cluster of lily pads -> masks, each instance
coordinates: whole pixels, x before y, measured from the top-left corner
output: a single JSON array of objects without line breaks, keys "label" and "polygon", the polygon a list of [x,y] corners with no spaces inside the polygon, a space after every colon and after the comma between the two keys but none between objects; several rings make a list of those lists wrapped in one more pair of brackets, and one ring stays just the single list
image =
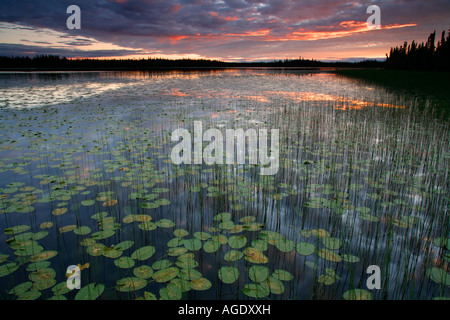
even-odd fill
[{"label": "cluster of lily pads", "polygon": [[[240,298],[295,298],[300,295],[298,286],[316,296],[340,299],[372,299],[382,296],[364,287],[364,278],[356,272],[371,264],[395,265],[407,281],[415,282],[409,259],[422,271],[419,282],[430,281],[430,293],[418,293],[419,297],[445,298],[449,295],[450,277],[448,270],[450,244],[447,208],[450,198],[444,182],[450,157],[447,140],[441,148],[433,135],[443,138],[450,128],[445,124],[437,131],[414,119],[398,124],[398,115],[393,111],[338,111],[321,101],[313,104],[271,105],[263,102],[243,100],[228,108],[213,111],[202,99],[195,101],[191,97],[130,107],[129,115],[120,105],[78,105],[66,112],[48,107],[32,111],[8,110],[0,128],[6,134],[0,144],[0,216],[3,233],[0,245],[0,286],[8,290],[5,299],[93,299],[128,298],[152,300],[157,299],[181,299],[195,297],[196,292],[213,298],[218,287]],[[176,166],[170,162],[170,129],[186,125],[191,117],[181,106],[192,103],[202,111],[204,124],[247,127],[251,121],[258,120],[256,128],[269,126],[281,129],[280,168],[278,176],[259,176],[258,165]],[[73,264],[80,264],[83,287],[79,290],[67,289],[65,268]],[[389,274],[383,274],[383,290],[388,290]],[[430,157],[423,161],[424,145],[428,145]],[[376,134],[387,141],[382,144],[372,141]],[[219,112],[219,116],[210,119],[209,114]],[[360,126],[366,121],[374,126]]]}]

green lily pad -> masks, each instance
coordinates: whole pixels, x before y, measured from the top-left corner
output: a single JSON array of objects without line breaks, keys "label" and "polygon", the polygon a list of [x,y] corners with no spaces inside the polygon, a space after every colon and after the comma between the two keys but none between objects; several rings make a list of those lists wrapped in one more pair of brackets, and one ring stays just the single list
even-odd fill
[{"label": "green lily pad", "polygon": [[114,246],[114,249],[122,251],[128,250],[130,248],[134,245],[134,241],[128,240],[127,240],[119,243]]},{"label": "green lily pad", "polygon": [[271,293],[276,294],[281,294],[284,292],[285,288],[282,282],[279,280],[271,276],[269,276],[266,281]]},{"label": "green lily pad", "polygon": [[146,222],[143,222],[139,224],[138,223],[138,228],[139,228],[145,231],[151,231],[156,229],[158,225],[157,224],[150,221]]},{"label": "green lily pad", "polygon": [[242,292],[246,295],[253,298],[262,298],[267,297],[270,293],[270,288],[266,285],[252,283],[250,284],[246,284],[243,289]]},{"label": "green lily pad", "polygon": [[173,232],[176,237],[181,238],[182,238],[188,235],[190,233],[184,229],[175,229],[177,230],[173,230],[175,231]]},{"label": "green lily pad", "polygon": [[133,252],[133,253],[131,256],[132,259],[136,259],[141,261],[149,259],[156,251],[155,247],[153,246],[144,246],[146,247],[142,247]]},{"label": "green lily pad", "polygon": [[29,230],[31,227],[27,225],[18,225],[13,227],[4,229],[4,233],[8,235],[12,235],[24,232]]},{"label": "green lily pad", "polygon": [[315,250],[315,245],[311,243],[303,242],[301,242],[296,245],[296,250],[300,255],[307,256],[312,254]]},{"label": "green lily pad", "polygon": [[182,297],[182,293],[181,288],[177,285],[173,283],[168,283],[166,288],[161,288],[159,292],[160,294],[160,299],[163,300],[180,300]]},{"label": "green lily pad", "polygon": [[167,255],[170,256],[178,256],[183,254],[187,252],[188,250],[187,248],[183,247],[175,247],[173,248],[169,248],[167,251]]},{"label": "green lily pad", "polygon": [[226,261],[230,261],[228,262],[236,261],[240,260],[244,255],[241,251],[235,250],[231,250],[226,253],[225,252],[224,259]]},{"label": "green lily pad", "polygon": [[52,258],[58,254],[58,252],[56,251],[43,251],[39,253],[35,255],[34,255],[30,258],[30,262],[38,262],[51,259]]},{"label": "green lily pad", "polygon": [[73,230],[74,233],[78,235],[86,235],[90,233],[91,232],[91,228],[87,226],[83,226],[79,227]]},{"label": "green lily pad", "polygon": [[160,220],[155,222],[155,223],[158,227],[165,228],[171,228],[175,226],[175,224],[172,220],[166,219],[162,219]]},{"label": "green lily pad", "polygon": [[132,258],[128,257],[122,257],[115,259],[114,262],[115,265],[120,268],[124,268],[125,269],[134,267],[135,263],[135,262]]},{"label": "green lily pad", "polygon": [[450,286],[450,274],[448,273],[443,269],[437,267],[433,267],[427,271],[427,273],[429,276],[434,282],[448,286]]},{"label": "green lily pad", "polygon": [[284,252],[290,252],[293,250],[294,250],[295,245],[293,241],[291,240],[283,239],[276,241],[275,245],[279,251]]},{"label": "green lily pad", "polygon": [[221,244],[217,241],[212,240],[208,240],[203,244],[203,248],[205,252],[210,253],[216,252],[220,247]]},{"label": "green lily pad", "polygon": [[247,237],[243,235],[234,235],[236,236],[231,236],[228,240],[228,245],[233,249],[239,249],[243,247],[247,244]]},{"label": "green lily pad", "polygon": [[268,268],[264,266],[253,266],[249,268],[249,277],[252,281],[256,283],[260,283],[264,281],[268,278],[270,273]]},{"label": "green lily pad", "polygon": [[166,268],[171,266],[172,264],[172,262],[170,260],[166,259],[161,259],[163,260],[159,260],[153,263],[152,266],[153,269],[158,270]]},{"label": "green lily pad", "polygon": [[202,242],[199,240],[195,238],[190,238],[192,239],[185,239],[183,240],[183,244],[185,247],[187,249],[191,251],[196,251],[200,250],[202,246]]},{"label": "green lily pad", "polygon": [[179,275],[179,269],[175,267],[169,267],[160,270],[154,273],[152,277],[156,282],[160,283],[169,281]]},{"label": "green lily pad", "polygon": [[227,284],[229,284],[234,283],[239,277],[239,271],[236,267],[224,266],[225,267],[221,267],[218,272],[218,276],[221,281]]},{"label": "green lily pad", "polygon": [[203,241],[207,240],[212,237],[211,236],[209,233],[205,232],[195,232],[194,235],[194,237],[198,239]]},{"label": "green lily pad", "polygon": [[340,255],[338,254],[337,253],[325,248],[323,248],[318,251],[318,253],[319,257],[334,262],[338,262],[342,261],[342,259]]},{"label": "green lily pad", "polygon": [[150,278],[153,274],[153,270],[150,266],[144,265],[134,268],[133,273],[136,277],[146,279]]},{"label": "green lily pad", "polygon": [[347,291],[343,294],[343,298],[346,300],[372,300],[372,293],[366,290],[362,289],[352,289]]},{"label": "green lily pad", "polygon": [[294,279],[293,275],[287,271],[279,269],[276,269],[272,274],[272,276],[276,279],[283,281],[290,281]]},{"label": "green lily pad", "polygon": [[193,290],[202,291],[204,291],[209,289],[212,287],[212,283],[207,279],[202,277],[203,278],[196,279],[191,281],[191,286]]},{"label": "green lily pad", "polygon": [[8,291],[8,294],[15,295],[19,295],[24,293],[30,289],[31,288],[33,284],[31,281],[26,281],[28,282],[24,282],[16,286],[12,289]]},{"label": "green lily pad", "polygon": [[147,286],[147,280],[145,279],[140,278],[136,277],[127,277],[125,278],[119,279],[116,283],[116,290],[122,292],[129,292],[136,291],[142,289]]}]

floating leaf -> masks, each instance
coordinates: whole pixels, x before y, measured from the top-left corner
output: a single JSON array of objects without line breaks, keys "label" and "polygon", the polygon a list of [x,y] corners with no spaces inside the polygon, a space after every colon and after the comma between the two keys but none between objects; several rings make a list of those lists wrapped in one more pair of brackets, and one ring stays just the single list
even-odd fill
[{"label": "floating leaf", "polygon": [[35,255],[34,255],[30,258],[30,262],[37,262],[51,259],[52,258],[58,254],[58,252],[56,251],[43,251],[39,253]]},{"label": "floating leaf", "polygon": [[284,252],[290,252],[293,250],[294,250],[295,245],[293,241],[292,240],[288,240],[283,238],[284,239],[277,240],[275,244],[275,245],[279,251]]},{"label": "floating leaf", "polygon": [[89,199],[91,200],[85,200],[81,201],[81,204],[84,206],[91,206],[95,204],[95,200]]},{"label": "floating leaf", "polygon": [[353,289],[346,291],[343,295],[343,296],[345,300],[372,300],[372,293],[366,290],[362,289]]},{"label": "floating leaf", "polygon": [[133,253],[131,256],[132,259],[136,259],[141,261],[149,259],[156,251],[155,247],[153,246],[144,246],[146,247],[142,247],[133,252]]},{"label": "floating leaf", "polygon": [[225,267],[221,267],[218,272],[218,276],[221,281],[227,284],[229,284],[234,283],[239,277],[239,271],[236,267],[224,266]]},{"label": "floating leaf", "polygon": [[271,276],[270,275],[266,281],[269,287],[271,293],[276,294],[281,294],[284,292],[285,288],[282,282],[279,280]]},{"label": "floating leaf", "polygon": [[241,251],[235,250],[229,250],[224,256],[224,260],[229,262],[236,261],[240,260],[244,255]]},{"label": "floating leaf", "polygon": [[268,278],[270,273],[268,268],[264,266],[253,266],[249,268],[249,278],[254,282],[259,283],[264,281]]},{"label": "floating leaf", "polygon": [[181,238],[186,236],[190,233],[184,229],[175,229],[177,230],[173,230],[175,231],[173,232],[176,237]]},{"label": "floating leaf", "polygon": [[169,260],[165,259],[161,260],[159,260],[153,263],[152,267],[153,269],[158,270],[170,267],[172,264],[173,263]]},{"label": "floating leaf", "polygon": [[207,240],[212,237],[211,236],[209,233],[205,232],[195,232],[194,235],[194,237],[198,239],[203,241]]},{"label": "floating leaf", "polygon": [[243,289],[242,292],[248,296],[254,298],[262,298],[267,297],[270,293],[270,288],[266,285],[256,284],[252,283],[250,284],[246,284]]},{"label": "floating leaf", "polygon": [[180,287],[173,283],[168,283],[166,288],[161,288],[159,292],[160,294],[160,299],[163,300],[180,300],[182,296],[182,292]]},{"label": "floating leaf", "polygon": [[26,292],[28,290],[32,287],[33,283],[29,281],[25,282],[24,282],[16,286],[12,289],[8,291],[8,294],[19,295]]},{"label": "floating leaf", "polygon": [[315,245],[310,243],[305,242],[301,242],[296,245],[296,251],[301,255],[307,256],[312,254],[315,250]]},{"label": "floating leaf", "polygon": [[116,290],[122,292],[130,292],[139,290],[147,286],[147,280],[141,278],[135,277],[128,277],[120,279],[116,283]]},{"label": "floating leaf", "polygon": [[92,229],[87,226],[82,226],[80,227],[79,227],[73,230],[74,233],[78,235],[86,235],[90,233]]},{"label": "floating leaf", "polygon": [[203,248],[205,252],[210,253],[216,252],[220,247],[220,243],[218,241],[210,240],[209,240],[204,243]]},{"label": "floating leaf", "polygon": [[166,219],[162,219],[154,223],[159,227],[164,228],[171,228],[175,226],[175,224],[172,220]]},{"label": "floating leaf", "polygon": [[169,248],[167,251],[167,255],[170,256],[178,256],[183,254],[187,252],[188,250],[187,248],[183,247],[175,247],[173,248]]},{"label": "floating leaf", "polygon": [[237,235],[235,236],[231,236],[228,240],[228,244],[231,248],[235,249],[239,249],[243,247],[247,244],[247,237],[243,235]]},{"label": "floating leaf", "polygon": [[160,283],[169,281],[179,275],[179,269],[175,267],[169,267],[160,270],[154,273],[152,277],[156,282]]},{"label": "floating leaf", "polygon": [[243,253],[245,254],[245,259],[250,262],[252,263],[259,264],[264,264],[268,262],[268,258],[260,251],[257,249],[251,247],[247,247],[249,248],[244,249]]},{"label": "floating leaf", "polygon": [[139,224],[138,223],[138,228],[139,228],[145,231],[151,231],[156,229],[157,228],[157,224],[150,221],[146,222],[143,222]]},{"label": "floating leaf", "polygon": [[134,245],[134,241],[128,240],[121,242],[115,245],[114,248],[114,249],[122,251],[128,250],[130,248]]},{"label": "floating leaf", "polygon": [[199,240],[195,238],[190,238],[192,239],[187,239],[183,240],[183,244],[185,247],[186,248],[191,251],[196,251],[200,250],[202,246],[202,242]]},{"label": "floating leaf", "polygon": [[185,280],[195,280],[201,278],[202,276],[201,272],[192,268],[184,268],[180,270],[180,278],[184,279]]},{"label": "floating leaf", "polygon": [[135,263],[135,262],[132,258],[128,257],[122,257],[115,259],[114,262],[115,265],[120,268],[124,268],[125,269],[134,267]]},{"label": "floating leaf", "polygon": [[212,287],[212,283],[207,279],[202,277],[203,278],[196,279],[191,281],[192,290],[203,291],[210,289]]},{"label": "floating leaf", "polygon": [[427,272],[429,276],[434,282],[448,286],[450,286],[450,274],[448,273],[443,269],[435,267],[432,268],[427,271]]},{"label": "floating leaf", "polygon": [[153,270],[150,266],[144,265],[134,268],[133,273],[136,277],[146,279],[150,278],[153,274]]},{"label": "floating leaf", "polygon": [[273,272],[272,276],[277,279],[283,281],[290,281],[294,279],[293,275],[287,271],[279,269],[278,269]]},{"label": "floating leaf", "polygon": [[27,225],[18,225],[13,227],[4,229],[4,233],[8,235],[12,235],[24,232],[29,230],[31,227]]},{"label": "floating leaf", "polygon": [[0,268],[0,277],[2,277],[8,275],[12,273],[18,269],[18,267],[17,263],[6,263],[8,264],[1,265]]},{"label": "floating leaf", "polygon": [[57,208],[52,211],[52,215],[53,215],[57,216],[62,215],[66,213],[68,209],[64,207],[62,208]]},{"label": "floating leaf", "polygon": [[336,253],[328,249],[324,248],[323,248],[318,251],[318,252],[319,257],[334,262],[340,262],[342,259],[339,254]]}]

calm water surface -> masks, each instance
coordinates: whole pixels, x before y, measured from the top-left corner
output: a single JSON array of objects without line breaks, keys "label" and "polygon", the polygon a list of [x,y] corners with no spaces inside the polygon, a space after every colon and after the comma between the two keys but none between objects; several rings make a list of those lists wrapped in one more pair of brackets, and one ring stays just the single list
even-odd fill
[{"label": "calm water surface", "polygon": [[[0,73],[0,295],[0,299],[71,299],[87,297],[102,299],[348,299],[415,299],[450,298],[449,251],[449,123],[437,110],[449,107],[449,102],[409,92],[393,92],[381,87],[337,76],[333,73],[286,70],[244,70],[154,72]],[[259,165],[243,164],[221,165],[191,164],[174,165],[171,159],[173,129],[182,128],[193,131],[194,121],[202,121],[204,129],[280,129],[280,168],[275,176],[261,176]],[[66,290],[66,270],[69,265],[81,265],[81,290]],[[381,290],[368,288],[366,269],[372,265],[379,266]]]}]

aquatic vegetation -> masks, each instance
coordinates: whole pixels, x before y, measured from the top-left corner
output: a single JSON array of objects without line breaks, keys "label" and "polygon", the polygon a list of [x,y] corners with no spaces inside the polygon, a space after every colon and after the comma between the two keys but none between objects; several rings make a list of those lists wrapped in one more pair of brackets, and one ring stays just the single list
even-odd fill
[{"label": "aquatic vegetation", "polygon": [[[216,74],[142,76],[140,81],[111,76],[105,80],[122,84],[115,90],[56,106],[46,102],[45,95],[35,97],[37,109],[2,108],[0,129],[5,133],[0,142],[0,225],[3,240],[0,244],[0,286],[8,294],[3,299],[76,299],[81,300],[110,299],[171,300],[199,298],[218,299],[234,297],[238,299],[343,299],[352,300],[449,298],[449,273],[450,247],[448,209],[450,197],[447,180],[450,158],[449,123],[434,116],[433,112],[421,113],[410,98],[389,94],[375,86],[366,94],[352,92],[354,88],[365,91],[361,84],[340,80],[327,73],[305,78],[300,74],[275,74],[253,71],[248,75],[224,72]],[[260,176],[259,165],[250,163],[174,165],[170,158],[171,134],[176,127],[192,127],[194,120],[201,120],[206,126],[218,128],[280,128],[279,172],[273,176]],[[364,272],[369,265],[379,265],[382,271],[382,290],[369,290],[364,286],[367,276]],[[69,265],[80,265],[81,289],[67,289],[65,271]],[[330,82],[354,96],[347,98],[316,92],[298,92],[301,83],[311,91],[316,87],[325,92],[334,90]],[[190,94],[174,96],[160,89],[167,85],[177,87],[190,83]],[[262,87],[259,77],[274,77],[276,90]],[[257,90],[264,99],[254,99]],[[210,90],[208,82],[217,86]]]}]

